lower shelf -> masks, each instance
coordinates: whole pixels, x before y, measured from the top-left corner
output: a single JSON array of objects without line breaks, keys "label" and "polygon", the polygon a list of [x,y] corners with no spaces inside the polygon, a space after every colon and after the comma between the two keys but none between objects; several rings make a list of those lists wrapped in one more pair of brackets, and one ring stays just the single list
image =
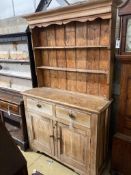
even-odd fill
[{"label": "lower shelf", "polygon": [[84,73],[99,74],[104,74],[108,75],[110,73],[108,71],[102,70],[93,70],[85,69],[71,68],[56,67],[46,66],[41,66],[36,68],[39,69],[48,70],[61,71],[76,72]]}]

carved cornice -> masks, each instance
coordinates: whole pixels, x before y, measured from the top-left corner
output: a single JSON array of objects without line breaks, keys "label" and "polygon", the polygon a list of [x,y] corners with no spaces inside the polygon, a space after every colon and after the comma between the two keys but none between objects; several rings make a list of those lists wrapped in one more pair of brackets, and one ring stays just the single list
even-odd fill
[{"label": "carved cornice", "polygon": [[97,18],[107,19],[111,18],[112,14],[112,6],[114,2],[114,0],[112,3],[112,0],[102,0],[98,1],[91,1],[77,5],[73,5],[57,9],[51,10],[44,12],[40,12],[25,16],[23,17],[27,20],[30,27],[30,28],[34,28],[35,26],[40,27],[45,26],[45,27],[52,24],[56,24],[60,25],[64,23],[68,23],[72,21],[77,21],[84,22],[89,20],[89,21],[93,20]]}]

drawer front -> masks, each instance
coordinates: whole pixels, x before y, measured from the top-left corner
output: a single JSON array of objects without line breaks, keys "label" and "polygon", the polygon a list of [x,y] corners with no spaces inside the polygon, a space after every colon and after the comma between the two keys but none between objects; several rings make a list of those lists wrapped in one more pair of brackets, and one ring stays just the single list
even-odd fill
[{"label": "drawer front", "polygon": [[0,101],[0,109],[8,112],[9,111],[11,112],[9,113],[15,114],[19,114],[19,106],[17,105],[11,104],[6,102]]},{"label": "drawer front", "polygon": [[8,103],[6,102],[0,101],[0,109],[7,111],[8,109]]},{"label": "drawer front", "polygon": [[85,113],[81,111],[76,110],[62,107],[60,106],[56,106],[56,117],[61,119],[68,120],[70,122],[74,122],[76,123],[84,126],[90,128],[90,115],[92,114]]},{"label": "drawer front", "polygon": [[9,105],[9,109],[11,113],[18,114],[19,114],[19,106],[15,105],[11,105],[13,104]]},{"label": "drawer front", "polygon": [[35,99],[27,98],[27,110],[32,111],[30,112],[34,111],[42,114],[46,114],[52,116],[53,114],[53,109],[52,104],[49,104],[45,102]]}]

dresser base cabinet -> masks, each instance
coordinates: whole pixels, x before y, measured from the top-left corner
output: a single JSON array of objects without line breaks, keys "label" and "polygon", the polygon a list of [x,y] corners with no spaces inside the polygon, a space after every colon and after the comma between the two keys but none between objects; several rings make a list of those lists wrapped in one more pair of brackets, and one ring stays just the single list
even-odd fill
[{"label": "dresser base cabinet", "polygon": [[109,122],[108,113],[110,102],[101,98],[95,97],[96,96],[85,95],[77,93],[49,88],[37,88],[24,92],[24,98],[26,113],[26,117],[29,139],[30,147],[35,151],[39,151],[44,153],[61,162],[69,167],[73,169],[81,175],[100,175],[104,168],[107,157],[108,145],[108,127]]}]

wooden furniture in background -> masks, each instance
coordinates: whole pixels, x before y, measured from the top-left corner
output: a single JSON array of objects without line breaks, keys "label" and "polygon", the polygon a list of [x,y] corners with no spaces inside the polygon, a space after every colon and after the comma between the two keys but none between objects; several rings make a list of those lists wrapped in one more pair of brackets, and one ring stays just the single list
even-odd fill
[{"label": "wooden furniture in background", "polygon": [[131,164],[130,166],[131,158],[131,0],[127,0],[126,2],[119,7],[119,14],[121,23],[120,26],[120,35],[121,45],[119,53],[119,55],[117,56],[121,63],[121,78],[120,87],[119,108],[118,115],[117,128],[117,132],[114,137],[113,140],[112,161],[112,169],[118,173],[116,174],[130,175],[131,173]]},{"label": "wooden furniture in background", "polygon": [[16,33],[14,34],[0,35],[0,88],[7,88],[18,91],[29,90],[27,89],[32,88],[32,80],[30,66],[30,58],[31,52],[28,47],[29,40],[28,38],[28,34],[26,33]]},{"label": "wooden furniture in background", "polygon": [[113,61],[114,51],[115,15],[116,3],[113,1],[106,0],[102,1],[98,1],[85,3],[44,12],[37,13],[32,15],[26,16],[32,35],[36,71],[38,83],[38,88],[23,92],[24,98],[30,146],[34,150],[43,152],[47,154],[73,169],[81,175],[101,175],[106,163],[108,148],[109,111],[111,100],[112,78]]},{"label": "wooden furniture in background", "polygon": [[[0,110],[2,118],[2,120],[12,136],[15,140],[17,144],[19,144],[24,151],[27,147],[28,149],[28,141],[26,124],[24,108],[24,104],[21,92],[32,88],[32,87],[36,86],[35,76],[35,72],[31,73],[33,69],[33,56],[31,44],[31,37],[29,32],[25,33],[17,33],[4,35],[0,35]],[[31,63],[30,61],[31,58]],[[32,77],[30,76],[33,75]]]},{"label": "wooden furniture in background", "polygon": [[28,147],[28,137],[26,123],[24,107],[24,104],[23,99],[21,94],[15,91],[8,90],[4,89],[0,89],[0,105],[1,117],[2,121],[10,133],[11,135],[14,139],[16,143],[20,145],[23,150],[27,149]]},{"label": "wooden furniture in background", "polygon": [[1,139],[0,146],[0,174],[3,175],[28,175],[27,168],[27,163],[22,154],[16,145],[1,121],[0,122],[0,141]]}]

